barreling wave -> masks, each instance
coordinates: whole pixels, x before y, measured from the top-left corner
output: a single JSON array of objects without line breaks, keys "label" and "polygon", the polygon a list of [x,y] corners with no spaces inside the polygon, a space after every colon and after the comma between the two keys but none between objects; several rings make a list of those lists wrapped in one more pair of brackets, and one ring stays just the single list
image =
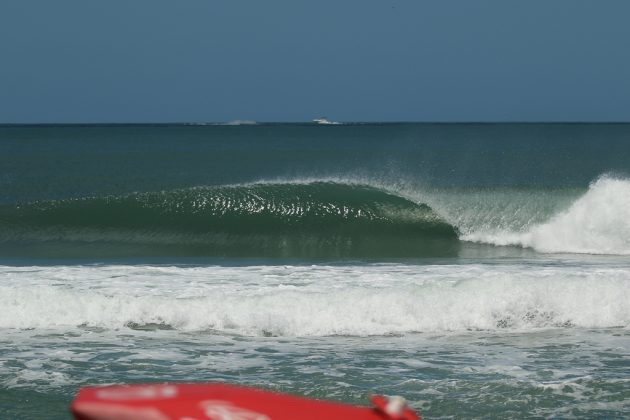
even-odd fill
[{"label": "barreling wave", "polygon": [[410,191],[339,180],[329,181],[278,182],[228,186],[203,187],[157,192],[145,192],[116,196],[69,199],[0,206],[0,255],[38,255],[49,257],[204,256],[330,258],[370,257],[374,258],[445,257],[472,255],[516,255],[520,252],[630,255],[630,180],[604,176],[593,182],[585,192],[568,190]]},{"label": "barreling wave", "polygon": [[174,255],[316,257],[391,256],[449,255],[456,252],[458,230],[446,222],[427,205],[369,186],[328,182],[312,182],[301,184],[287,183],[205,187],[157,192],[147,192],[116,196],[69,199],[0,207],[1,242],[4,249],[20,250],[20,246],[33,250],[39,247],[47,254],[72,256],[94,255]]}]

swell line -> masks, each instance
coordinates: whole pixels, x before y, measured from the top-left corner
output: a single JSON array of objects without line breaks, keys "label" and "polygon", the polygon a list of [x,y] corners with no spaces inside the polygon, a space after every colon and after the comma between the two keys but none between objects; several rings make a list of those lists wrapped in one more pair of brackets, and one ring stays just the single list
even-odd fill
[{"label": "swell line", "polygon": [[305,184],[258,184],[235,186],[205,187],[157,192],[134,193],[130,195],[46,201],[0,208],[0,226],[6,228],[0,242],[44,246],[54,244],[61,248],[89,245],[103,252],[103,247],[117,247],[125,252],[160,255],[177,247],[176,253],[196,255],[279,256],[355,256],[368,255],[411,256],[448,253],[457,242],[457,230],[445,221],[426,204],[418,203],[379,189],[363,185],[328,182],[314,182]]}]

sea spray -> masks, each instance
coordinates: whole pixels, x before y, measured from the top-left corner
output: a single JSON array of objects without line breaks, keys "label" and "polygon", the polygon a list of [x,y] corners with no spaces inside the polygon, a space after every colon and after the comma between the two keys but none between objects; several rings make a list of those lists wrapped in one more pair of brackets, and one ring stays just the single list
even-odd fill
[{"label": "sea spray", "polygon": [[587,192],[572,203],[569,208],[553,216],[547,221],[532,226],[523,231],[476,231],[463,236],[464,240],[486,243],[499,246],[514,245],[529,247],[544,253],[577,253],[623,255],[630,255],[630,180],[618,179],[604,176],[592,183]]}]

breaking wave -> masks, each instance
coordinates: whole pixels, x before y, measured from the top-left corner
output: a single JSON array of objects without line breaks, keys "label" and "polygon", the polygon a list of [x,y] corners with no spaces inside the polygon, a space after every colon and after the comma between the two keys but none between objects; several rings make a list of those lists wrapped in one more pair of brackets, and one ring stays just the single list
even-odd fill
[{"label": "breaking wave", "polygon": [[487,330],[504,332],[552,328],[628,328],[630,324],[630,275],[625,267],[612,268],[600,266],[536,266],[524,271],[521,265],[447,265],[423,266],[386,264],[379,266],[333,266],[159,267],[146,266],[0,267],[5,282],[0,288],[0,304],[5,310],[0,315],[0,328],[43,328],[66,329],[75,327],[144,330],[210,330],[247,335],[313,336],[332,335],[377,335],[420,332]]},{"label": "breaking wave", "polygon": [[541,253],[570,253],[630,255],[630,180],[602,177],[591,184],[587,192],[576,200],[566,209],[554,215],[544,222],[534,224],[519,231],[505,230],[481,230],[462,235],[462,239],[470,241],[502,246],[513,245],[532,248]]},{"label": "breaking wave", "polygon": [[7,255],[24,253],[71,257],[92,256],[207,256],[329,258],[364,257],[448,257],[460,255],[463,250],[479,247],[529,249],[539,253],[572,253],[630,255],[630,180],[602,176],[583,193],[568,190],[500,191],[412,191],[380,185],[342,180],[329,181],[275,182],[228,186],[203,187],[157,192],[142,192],[119,196],[93,197],[0,206],[0,253]]},{"label": "breaking wave", "polygon": [[457,230],[446,222],[427,205],[369,186],[326,182],[314,182],[303,184],[261,184],[196,188],[118,196],[47,201],[3,207],[0,211],[0,224],[5,230],[0,242],[10,245],[54,245],[60,249],[75,245],[71,252],[87,252],[94,246],[99,253],[125,249],[125,253],[157,255],[174,252],[187,255],[312,257],[441,255],[450,253],[457,246]]}]

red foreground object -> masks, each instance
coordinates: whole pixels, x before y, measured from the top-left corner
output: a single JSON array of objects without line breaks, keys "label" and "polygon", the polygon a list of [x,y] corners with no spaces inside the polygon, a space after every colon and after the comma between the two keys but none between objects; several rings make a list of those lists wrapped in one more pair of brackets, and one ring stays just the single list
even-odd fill
[{"label": "red foreground object", "polygon": [[419,416],[406,406],[404,399],[397,397],[388,398],[381,396],[372,396],[373,408],[355,406],[310,399],[251,388],[221,384],[153,384],[149,385],[132,385],[82,388],[70,407],[76,420],[194,420],[208,419],[219,420],[303,420],[320,419],[395,420],[420,420]]}]

